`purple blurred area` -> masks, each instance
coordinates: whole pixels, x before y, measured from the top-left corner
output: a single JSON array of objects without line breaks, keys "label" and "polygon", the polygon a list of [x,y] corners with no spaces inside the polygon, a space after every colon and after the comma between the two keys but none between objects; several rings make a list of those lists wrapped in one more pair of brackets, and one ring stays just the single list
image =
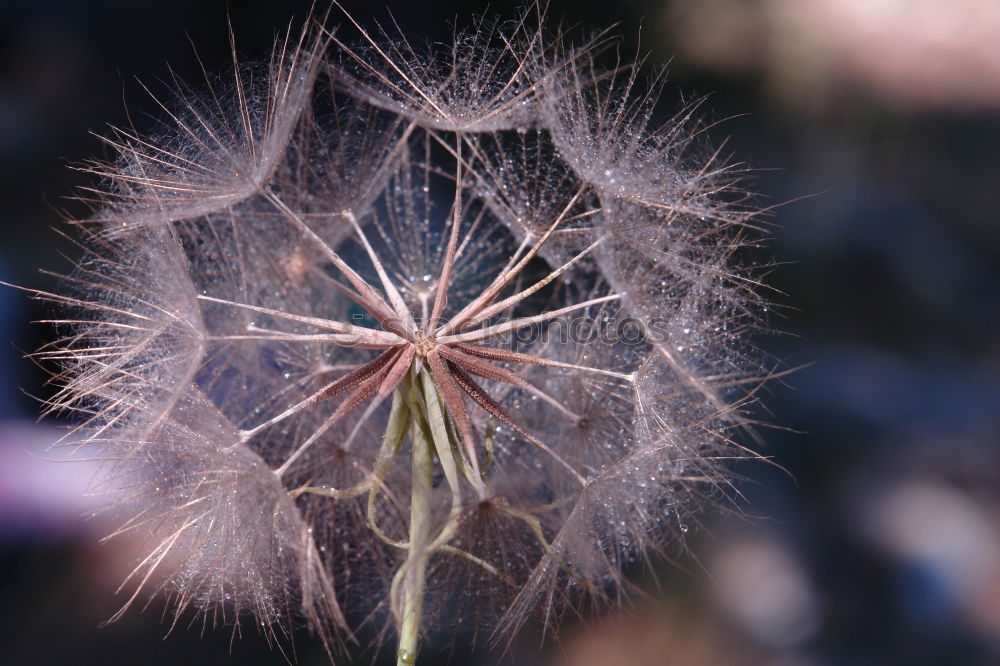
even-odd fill
[{"label": "purple blurred area", "polygon": [[[697,0],[550,1],[551,18],[589,33],[617,22],[622,54],[648,53],[650,63],[671,63],[665,114],[675,100],[709,93],[713,140],[753,170],[762,207],[779,204],[768,217],[771,241],[756,260],[778,262],[770,273],[775,333],[756,342],[788,368],[806,366],[769,386],[763,398],[765,454],[775,463],[739,465],[748,520],[709,512],[676,557],[684,569],[662,566],[651,596],[621,616],[567,628],[559,645],[525,639],[505,659],[515,664],[858,666],[862,665],[1000,664],[1000,229],[996,199],[1000,186],[1000,3],[975,0]],[[68,167],[108,153],[92,133],[129,122],[148,127],[159,111],[135,79],[153,83],[169,77],[168,63],[185,81],[198,82],[198,66],[189,39],[210,71],[229,64],[226,1],[113,0],[0,3],[0,281],[51,290],[55,280],[37,269],[65,270],[75,248],[57,233],[61,210],[84,216],[85,208],[67,197],[89,177]],[[98,628],[128,597],[114,592],[132,565],[128,544],[99,546],[110,529],[99,517],[85,521],[89,465],[48,462],[60,423],[36,420],[40,400],[52,394],[44,373],[20,355],[50,339],[48,327],[26,323],[50,315],[20,292],[0,287],[0,654],[0,663],[13,665],[170,664],[282,664],[285,658],[248,624],[236,642],[231,628],[171,627],[160,600],[108,627]],[[248,0],[228,6],[240,56],[262,59],[292,15],[301,20],[311,3]],[[449,21],[486,8],[486,2],[389,3],[388,9],[413,41],[449,38]],[[495,664],[502,656],[481,648],[472,655],[460,640],[428,644],[418,663]],[[301,664],[326,664],[321,648],[303,632],[295,638],[295,656]],[[386,19],[386,9],[357,1],[344,4],[359,20]],[[360,646],[356,663],[391,663]],[[515,2],[489,2],[489,11],[512,16]]]}]

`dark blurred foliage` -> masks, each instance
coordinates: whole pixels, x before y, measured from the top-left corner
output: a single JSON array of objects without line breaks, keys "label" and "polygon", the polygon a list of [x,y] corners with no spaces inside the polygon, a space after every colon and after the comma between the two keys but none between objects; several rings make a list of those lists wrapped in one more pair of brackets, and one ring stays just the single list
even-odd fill
[{"label": "dark blurred foliage", "polygon": [[[808,365],[769,386],[763,395],[766,453],[776,465],[740,465],[749,522],[710,513],[681,561],[689,571],[661,571],[661,600],[613,620],[567,630],[561,645],[537,649],[537,640],[514,646],[514,663],[859,665],[874,664],[988,664],[1000,662],[1000,235],[995,199],[1000,181],[1000,109],[972,88],[961,94],[955,86],[997,85],[986,70],[909,72],[894,44],[848,42],[867,34],[911,35],[904,27],[856,36],[819,11],[830,2],[799,2],[794,23],[781,14],[794,4],[777,0],[652,3],[552,0],[550,17],[588,34],[617,22],[623,54],[648,53],[650,64],[672,62],[668,99],[708,94],[712,139],[751,169],[762,207],[778,205],[768,217],[771,240],[755,260],[776,263],[770,274],[775,332],[757,342],[787,368]],[[111,125],[149,126],[159,110],[135,79],[162,90],[171,68],[190,83],[200,80],[197,54],[211,72],[228,65],[227,16],[241,57],[265,59],[275,33],[307,11],[309,2],[171,0],[7,1],[0,6],[0,280],[49,290],[54,281],[37,268],[66,269],[58,253],[75,254],[72,244],[55,233],[61,209],[83,216],[86,208],[68,198],[88,177],[67,167],[107,151],[93,135]],[[170,629],[158,600],[109,628],[96,628],[123,600],[112,593],[127,567],[127,555],[96,545],[104,525],[83,522],[73,499],[86,484],[81,474],[37,460],[51,426],[30,427],[46,377],[17,351],[35,349],[51,333],[25,322],[47,316],[21,293],[0,288],[0,340],[11,340],[0,366],[0,664],[280,664],[284,658],[251,629],[233,643],[230,630]],[[393,3],[392,17],[414,41],[449,38],[449,21],[485,9],[485,3]],[[450,648],[427,645],[419,663],[495,663],[485,649],[470,657],[459,637]],[[866,72],[866,64],[882,66],[881,52],[923,89],[912,96]],[[303,633],[295,642],[300,664],[325,663],[320,649]],[[388,17],[383,7],[351,1],[345,7],[363,23]],[[491,2],[488,11],[512,17],[515,3]],[[947,12],[961,12],[975,3],[938,3]],[[823,28],[813,36],[806,27],[818,16]],[[846,65],[841,53],[866,54]],[[358,663],[374,657],[359,647]]]}]

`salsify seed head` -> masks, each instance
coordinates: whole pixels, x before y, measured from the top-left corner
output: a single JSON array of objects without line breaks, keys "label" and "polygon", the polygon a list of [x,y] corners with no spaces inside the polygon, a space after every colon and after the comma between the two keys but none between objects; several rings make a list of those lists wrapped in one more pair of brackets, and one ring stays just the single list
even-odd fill
[{"label": "salsify seed head", "polygon": [[582,602],[620,599],[629,589],[621,569],[637,558],[657,555],[696,519],[696,509],[730,494],[726,461],[755,455],[737,442],[752,394],[769,372],[746,338],[764,325],[758,279],[736,261],[758,234],[754,213],[738,184],[743,173],[703,147],[694,104],[665,119],[656,106],[663,79],[640,76],[640,66],[599,67],[600,40],[574,49],[543,29],[537,6],[510,23],[479,21],[448,45],[419,50],[399,35],[368,31],[346,16],[336,34],[319,23],[278,42],[270,64],[256,69],[235,64],[230,81],[202,89],[177,82],[177,101],[163,103],[163,120],[150,133],[114,129],[108,140],[118,159],[86,167],[101,177],[91,218],[77,222],[84,253],[60,294],[40,294],[64,307],[61,338],[37,354],[59,365],[60,388],[50,409],[75,413],[86,442],[106,463],[100,484],[123,519],[119,532],[144,538],[146,551],[129,577],[129,603],[159,591],[213,620],[237,624],[251,615],[270,632],[287,632],[295,610],[329,643],[382,619],[381,632],[403,625],[417,572],[427,570],[420,597],[430,618],[509,636],[532,616],[549,624]]}]

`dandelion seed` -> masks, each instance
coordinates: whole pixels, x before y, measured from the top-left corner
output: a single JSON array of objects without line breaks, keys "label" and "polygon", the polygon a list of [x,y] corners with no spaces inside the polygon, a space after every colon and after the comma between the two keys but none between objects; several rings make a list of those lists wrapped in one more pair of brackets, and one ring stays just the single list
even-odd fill
[{"label": "dandelion seed", "polygon": [[88,168],[106,181],[94,194],[95,217],[77,223],[86,253],[60,294],[37,294],[69,310],[57,323],[69,332],[37,355],[60,366],[61,389],[49,409],[76,413],[87,440],[107,461],[103,483],[124,519],[120,533],[146,534],[149,548],[130,575],[127,608],[143,593],[162,588],[178,606],[235,624],[248,612],[271,637],[289,633],[288,612],[296,607],[331,648],[351,633],[345,608],[385,618],[398,634],[397,663],[413,664],[426,628],[452,617],[501,639],[537,615],[548,625],[580,601],[616,601],[629,591],[621,567],[687,532],[698,505],[728,491],[725,461],[754,454],[733,440],[754,387],[770,373],[751,362],[744,335],[761,323],[757,280],[734,266],[731,258],[754,230],[752,212],[735,186],[739,172],[712,155],[695,162],[693,106],[659,124],[634,66],[605,73],[594,63],[594,45],[568,50],[543,30],[538,9],[511,23],[477,22],[448,47],[423,54],[400,38],[344,21],[358,32],[356,41],[318,25],[280,42],[263,80],[236,64],[232,82],[196,97],[179,82],[180,106],[164,103],[165,121],[151,136],[116,130],[108,140],[119,159]]}]

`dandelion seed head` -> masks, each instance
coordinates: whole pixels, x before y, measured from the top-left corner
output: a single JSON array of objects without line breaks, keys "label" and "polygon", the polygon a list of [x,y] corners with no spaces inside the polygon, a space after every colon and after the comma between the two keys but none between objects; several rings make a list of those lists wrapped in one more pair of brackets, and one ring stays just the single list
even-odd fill
[{"label": "dandelion seed head", "polygon": [[657,112],[663,76],[653,76],[649,95],[639,66],[606,71],[597,64],[596,43],[569,50],[541,26],[540,9],[509,23],[476,22],[447,45],[416,48],[402,36],[344,21],[344,32],[315,25],[279,41],[265,77],[234,64],[231,83],[210,83],[206,92],[176,81],[179,103],[164,103],[163,123],[147,137],[131,130],[111,132],[118,160],[89,167],[106,182],[95,194],[95,216],[77,223],[87,256],[67,278],[67,295],[40,295],[68,308],[64,337],[38,353],[59,366],[62,388],[51,409],[75,412],[86,439],[108,462],[102,485],[124,517],[122,532],[145,535],[148,556],[138,562],[129,582],[136,596],[164,589],[177,603],[227,623],[252,613],[273,636],[290,631],[286,618],[297,609],[329,645],[350,634],[350,613],[413,635],[412,600],[425,605],[429,624],[459,617],[464,627],[502,638],[536,615],[548,626],[580,602],[620,602],[630,589],[622,567],[660,552],[696,520],[696,507],[727,492],[726,459],[755,455],[734,441],[754,390],[771,373],[748,347],[747,334],[763,327],[758,279],[734,258],[759,229],[733,166],[698,150],[697,102],[664,121]]}]

